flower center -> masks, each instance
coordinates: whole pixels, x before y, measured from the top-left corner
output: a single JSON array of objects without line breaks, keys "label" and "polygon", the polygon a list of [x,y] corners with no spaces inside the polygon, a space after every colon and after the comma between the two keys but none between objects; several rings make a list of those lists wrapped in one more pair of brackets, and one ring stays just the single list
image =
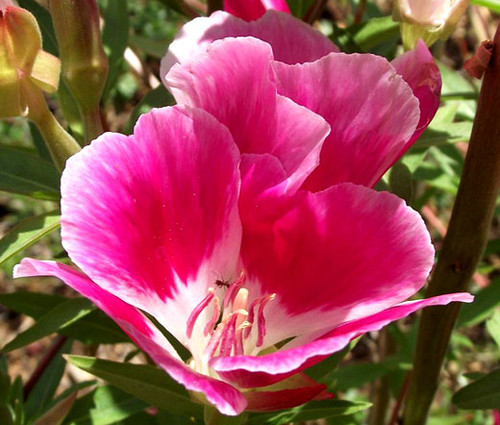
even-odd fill
[{"label": "flower center", "polygon": [[249,290],[244,287],[246,276],[243,271],[239,278],[231,283],[221,280],[215,280],[214,286],[225,289],[222,305],[217,295],[215,287],[210,287],[207,294],[199,304],[194,308],[189,317],[186,326],[186,336],[191,339],[195,325],[201,313],[212,305],[212,313],[203,327],[203,336],[209,339],[203,350],[203,364],[215,356],[222,356],[241,355],[254,349],[262,347],[266,333],[266,323],[264,315],[264,310],[268,302],[274,299],[276,294],[269,295],[256,299],[249,304]]}]

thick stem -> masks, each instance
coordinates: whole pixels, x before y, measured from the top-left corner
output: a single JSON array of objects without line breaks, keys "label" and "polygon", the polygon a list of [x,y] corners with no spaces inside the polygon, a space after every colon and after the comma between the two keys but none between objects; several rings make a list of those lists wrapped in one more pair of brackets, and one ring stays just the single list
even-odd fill
[{"label": "thick stem", "polygon": [[88,143],[96,138],[103,133],[103,128],[101,120],[100,112],[100,108],[99,107],[87,113],[82,113],[82,120],[84,132],[84,137],[85,143]]},{"label": "thick stem", "polygon": [[[387,375],[383,376],[374,383],[374,388],[373,405],[370,411],[369,422],[368,420],[369,425],[383,425],[386,423],[386,419],[391,398],[389,383],[389,379]],[[380,362],[384,361],[387,357],[395,352],[395,343],[386,327],[379,332],[378,342],[378,361]]]},{"label": "thick stem", "polygon": [[[485,248],[497,197],[500,186],[500,96],[500,25],[492,45],[492,59],[485,73],[475,119],[463,172],[447,233],[440,256],[426,292],[427,297],[466,290]],[[409,391],[403,417],[405,425],[422,425],[426,423],[428,413],[438,385],[438,380],[441,367],[459,309],[461,303],[454,303],[444,307],[430,307],[423,311],[421,319]]]},{"label": "thick stem", "polygon": [[358,3],[355,14],[354,21],[355,24],[359,24],[363,22],[363,18],[365,13],[366,8],[367,0],[360,0]]},{"label": "thick stem", "polygon": [[53,160],[58,169],[61,171],[63,170],[67,159],[82,149],[69,133],[66,132],[56,119],[49,109],[42,92],[37,87],[31,90],[26,90],[26,97],[28,101],[28,116],[36,125],[40,131]]}]

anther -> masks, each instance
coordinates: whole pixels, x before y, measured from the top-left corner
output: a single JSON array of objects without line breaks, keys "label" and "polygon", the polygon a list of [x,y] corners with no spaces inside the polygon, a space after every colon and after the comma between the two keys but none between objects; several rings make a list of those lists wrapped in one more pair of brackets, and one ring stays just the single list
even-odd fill
[{"label": "anther", "polygon": [[204,299],[194,308],[189,317],[187,321],[186,330],[186,334],[187,338],[191,338],[195,323],[197,319],[201,313],[208,305],[213,298],[215,293],[213,288],[209,288],[208,293]]}]

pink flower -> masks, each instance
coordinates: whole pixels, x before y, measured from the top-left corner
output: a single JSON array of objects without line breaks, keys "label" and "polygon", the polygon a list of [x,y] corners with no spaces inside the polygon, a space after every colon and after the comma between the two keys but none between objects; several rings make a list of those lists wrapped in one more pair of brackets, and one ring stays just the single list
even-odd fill
[{"label": "pink flower", "polygon": [[[422,287],[432,266],[434,251],[422,218],[396,196],[365,187],[373,184],[418,134],[422,120],[429,120],[426,102],[429,75],[411,64],[424,56],[427,69],[432,65],[421,49],[401,58],[395,67],[408,75],[409,85],[385,60],[369,55],[328,54],[315,62],[290,66],[274,60],[277,50],[258,38],[246,37],[215,41],[206,51],[173,67],[165,80],[182,106],[158,109],[141,117],[132,136],[106,133],[68,160],[62,179],[61,223],[63,247],[82,272],[56,262],[25,259],[15,269],[15,276],[56,275],[108,313],[149,356],[177,381],[227,415],[237,415],[246,409],[255,411],[281,409],[328,397],[324,385],[313,382],[301,372],[343,348],[355,337],[380,328],[423,307],[473,299],[469,294],[449,294],[418,301],[404,302]],[[185,365],[171,345],[140,310],[152,315],[193,354]],[[326,160],[333,177],[321,168]]]},{"label": "pink flower", "polygon": [[[269,71],[273,76],[272,90],[323,116],[333,129],[322,147],[320,164],[304,185],[311,190],[321,190],[333,184],[347,181],[372,187],[382,176],[415,141],[429,124],[438,108],[441,83],[439,71],[427,47],[421,41],[416,49],[401,56],[391,63],[384,58],[369,54],[344,54],[326,37],[308,25],[290,15],[274,11],[269,11],[257,21],[247,22],[223,12],[217,12],[208,17],[195,19],[184,26],[162,60],[161,77],[178,102],[201,107],[212,113],[222,122],[228,125],[220,116],[225,109],[247,114],[246,84]],[[224,58],[224,72],[215,72],[209,59],[199,53],[216,48],[215,39],[250,36],[267,42],[267,57],[271,64],[270,68],[256,69],[251,56],[241,58],[237,61],[232,58]],[[218,84],[208,86],[204,73],[203,66],[212,66],[210,81],[217,79]],[[239,90],[220,89],[225,85],[233,87],[236,80],[240,86]],[[177,66],[169,72],[176,63],[186,64],[181,67]],[[243,131],[240,122],[236,122],[239,129]],[[208,57],[215,57],[216,53],[211,52]]]},{"label": "pink flower", "polygon": [[271,9],[278,10],[283,12],[290,13],[290,10],[287,4],[286,0],[243,0],[245,1],[237,0],[224,0],[224,9],[233,15],[248,21],[254,20],[260,18],[267,10]]}]

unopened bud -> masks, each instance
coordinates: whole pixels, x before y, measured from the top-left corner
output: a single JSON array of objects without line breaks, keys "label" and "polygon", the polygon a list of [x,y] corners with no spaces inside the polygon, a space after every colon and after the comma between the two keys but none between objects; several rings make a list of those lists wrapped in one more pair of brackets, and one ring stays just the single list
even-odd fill
[{"label": "unopened bud", "polygon": [[393,16],[393,20],[401,22],[401,31],[404,47],[407,49],[412,49],[416,46],[417,40],[422,39],[429,47],[439,39],[447,39],[454,30],[458,22],[464,13],[468,4],[468,0],[438,0],[434,1],[412,0],[396,0],[394,5]]},{"label": "unopened bud", "polygon": [[83,115],[90,113],[97,108],[105,85],[108,71],[108,61],[102,46],[97,4],[95,0],[50,0],[49,5],[59,49],[63,77],[69,89],[79,106]]},{"label": "unopened bud", "polygon": [[42,50],[42,42],[40,30],[36,20],[32,14],[24,9],[11,5],[6,0],[0,3],[0,94],[2,98],[0,105],[0,117],[27,116],[29,107],[28,96],[30,92],[42,90],[50,93],[57,89],[60,72],[60,62],[57,58]]}]

